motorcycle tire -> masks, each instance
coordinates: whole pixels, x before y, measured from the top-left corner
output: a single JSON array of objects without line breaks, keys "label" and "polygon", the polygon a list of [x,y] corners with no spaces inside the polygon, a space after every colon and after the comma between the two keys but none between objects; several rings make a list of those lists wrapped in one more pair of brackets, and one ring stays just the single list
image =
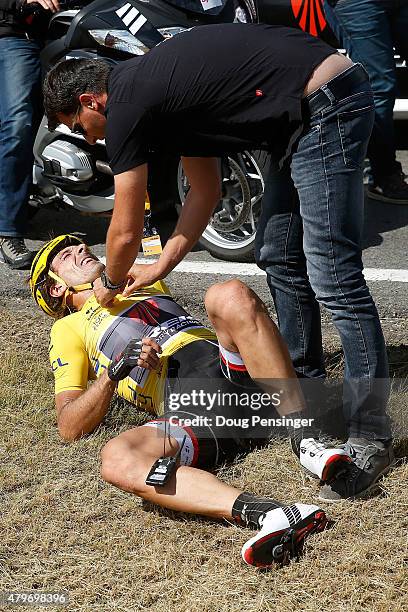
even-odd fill
[{"label": "motorcycle tire", "polygon": [[[255,262],[254,254],[256,227],[260,212],[265,180],[269,169],[270,155],[263,151],[251,151],[239,155],[229,156],[222,163],[223,189],[223,196],[212,217],[211,222],[203,233],[198,244],[218,259],[234,262]],[[179,200],[176,209],[179,215],[188,189],[188,182],[180,165],[178,170],[177,181]]]}]

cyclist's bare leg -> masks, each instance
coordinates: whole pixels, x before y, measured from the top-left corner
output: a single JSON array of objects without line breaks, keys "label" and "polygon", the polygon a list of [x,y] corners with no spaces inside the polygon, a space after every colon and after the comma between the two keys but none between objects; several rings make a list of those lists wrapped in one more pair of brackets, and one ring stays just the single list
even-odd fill
[{"label": "cyclist's bare leg", "polygon": [[[162,487],[154,487],[145,484],[145,480],[154,462],[164,454],[164,434],[153,427],[138,427],[129,430],[110,440],[103,448],[101,454],[101,474],[103,479],[123,490],[127,491],[155,504],[172,510],[202,515],[217,519],[225,518],[230,520],[233,503],[242,491],[224,483],[211,473],[193,467],[179,466],[169,483]],[[172,436],[166,436],[165,456],[174,456],[178,449],[178,443]]]},{"label": "cyclist's bare leg", "polygon": [[[252,379],[256,380],[263,388],[272,392],[276,391],[276,386],[283,390],[281,405],[277,409],[282,414],[287,414],[301,410],[305,407],[304,399],[286,345],[281,336],[277,327],[270,317],[266,307],[257,295],[241,281],[235,279],[211,286],[208,290],[205,297],[205,306],[209,317],[215,329],[219,341],[225,349],[234,352],[239,352]],[[279,379],[275,383],[272,379]]]},{"label": "cyclist's bare leg", "polygon": [[[275,553],[285,550],[292,556],[299,554],[305,537],[316,531],[321,531],[326,523],[326,515],[316,506],[296,505],[301,518],[288,532],[289,522],[284,511],[278,509],[283,505],[275,500],[246,493],[222,482],[212,474],[200,469],[184,466],[178,467],[167,485],[163,487],[154,487],[145,485],[145,479],[154,461],[163,454],[163,433],[150,427],[140,427],[128,431],[109,441],[102,451],[102,461],[101,472],[103,479],[121,489],[134,494],[150,502],[170,510],[202,515],[214,519],[223,519],[260,530],[258,534],[245,543],[241,553],[245,562],[251,565],[259,565],[258,558],[265,565],[269,566],[277,559]],[[170,438],[165,451],[166,455],[174,455],[177,451],[178,443],[174,438]],[[303,522],[307,517],[307,525]],[[282,560],[290,556],[282,556]]]}]

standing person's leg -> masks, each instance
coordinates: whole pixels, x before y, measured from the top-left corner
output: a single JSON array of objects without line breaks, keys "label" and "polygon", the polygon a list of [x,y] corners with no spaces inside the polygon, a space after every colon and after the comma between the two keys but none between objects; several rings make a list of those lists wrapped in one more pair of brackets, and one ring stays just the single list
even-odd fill
[{"label": "standing person's leg", "polygon": [[285,165],[281,171],[273,162],[266,181],[261,214],[257,229],[255,254],[258,266],[266,271],[268,284],[273,298],[278,319],[279,329],[286,342],[294,368],[298,374],[311,378],[325,378],[322,344],[320,310],[307,276],[305,257],[303,251],[303,235],[302,222],[299,210],[299,200],[291,178],[289,165]]},{"label": "standing person's leg", "polygon": [[[366,440],[365,446],[376,446],[375,457],[357,463],[361,469],[353,481],[344,481],[343,497],[354,496],[367,489],[378,476],[390,463],[392,450],[387,446],[391,438],[389,419],[385,413],[389,390],[387,358],[384,339],[377,311],[363,276],[361,245],[364,197],[362,175],[364,158],[374,116],[373,100],[368,81],[353,86],[344,79],[344,94],[335,96],[330,89],[330,82],[309,98],[310,122],[306,133],[300,140],[292,162],[292,175],[299,194],[304,233],[304,247],[309,278],[317,298],[331,313],[333,321],[340,335],[345,359],[345,405],[351,409],[348,418],[350,439]],[[358,68],[354,67],[346,71],[356,75]]]},{"label": "standing person's leg", "polygon": [[[393,117],[393,111],[397,90],[397,82],[394,55],[394,36],[401,11],[396,8],[400,3],[395,0],[348,0],[336,3],[333,7],[326,5],[329,23],[353,61],[362,63],[368,72],[375,102],[375,120],[368,148],[372,176],[368,190],[370,198],[399,203],[408,203],[408,186],[403,179],[401,172],[401,165],[396,160],[396,150]],[[406,39],[406,30],[400,29],[400,40]]]},{"label": "standing person's leg", "polygon": [[27,201],[32,180],[33,148],[35,133],[40,113],[41,97],[39,46],[36,42],[16,37],[0,38],[0,257],[13,268],[25,268],[31,263],[32,255],[25,246],[24,241],[27,219]]},{"label": "standing person's leg", "polygon": [[[261,214],[257,229],[255,248],[256,261],[259,267],[267,272],[267,280],[273,299],[278,320],[279,330],[287,345],[294,369],[301,379],[301,383],[307,398],[307,404],[313,417],[325,410],[324,380],[326,375],[323,355],[320,308],[309,282],[303,248],[303,229],[299,206],[299,199],[291,175],[290,166],[287,162],[280,170],[276,162],[272,162],[266,181]],[[299,456],[300,452],[300,436],[308,437],[306,431],[289,431],[293,451]],[[314,432],[309,432],[311,438],[321,437]]]}]

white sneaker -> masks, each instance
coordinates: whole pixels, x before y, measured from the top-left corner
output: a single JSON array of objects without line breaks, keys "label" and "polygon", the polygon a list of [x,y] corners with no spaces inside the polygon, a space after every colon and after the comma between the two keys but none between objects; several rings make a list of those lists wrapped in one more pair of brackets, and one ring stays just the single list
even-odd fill
[{"label": "white sneaker", "polygon": [[325,512],[316,505],[306,505],[299,502],[290,506],[284,506],[268,511],[264,516],[261,530],[243,545],[241,553],[245,563],[256,567],[269,567],[275,563],[286,565],[291,558],[298,558],[302,551],[304,541],[308,535],[324,530],[328,522]]},{"label": "white sneaker", "polygon": [[300,446],[300,462],[305,471],[324,482],[329,481],[344,468],[346,463],[350,463],[352,460],[348,453],[342,448],[335,448],[329,447],[312,438],[302,439]]}]

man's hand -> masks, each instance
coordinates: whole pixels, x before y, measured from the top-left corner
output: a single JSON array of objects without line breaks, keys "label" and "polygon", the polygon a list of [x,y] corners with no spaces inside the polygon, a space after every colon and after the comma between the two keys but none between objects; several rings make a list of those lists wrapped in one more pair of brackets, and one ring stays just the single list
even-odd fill
[{"label": "man's hand", "polygon": [[45,10],[49,10],[53,13],[55,13],[59,11],[60,10],[60,6],[58,0],[25,0],[26,5],[34,3],[40,4]]},{"label": "man's hand", "polygon": [[146,369],[151,370],[158,370],[160,362],[160,353],[162,352],[162,348],[158,345],[156,341],[149,337],[142,338],[142,348],[137,365]]},{"label": "man's hand", "polygon": [[133,264],[128,273],[128,280],[125,288],[122,292],[123,296],[127,297],[129,296],[138,289],[151,285],[161,278],[157,265],[154,263],[152,264]]},{"label": "man's hand", "polygon": [[93,283],[93,288],[95,297],[98,303],[102,306],[109,306],[113,302],[114,298],[117,294],[121,292],[121,289],[115,290],[110,290],[104,287],[100,278],[97,278]]},{"label": "man's hand", "polygon": [[159,365],[159,354],[162,348],[152,339],[147,337],[140,341],[133,339],[128,343],[123,352],[116,356],[115,360],[108,366],[108,375],[111,380],[117,381],[122,380],[128,376],[133,368],[137,366],[152,370],[157,369]]}]

